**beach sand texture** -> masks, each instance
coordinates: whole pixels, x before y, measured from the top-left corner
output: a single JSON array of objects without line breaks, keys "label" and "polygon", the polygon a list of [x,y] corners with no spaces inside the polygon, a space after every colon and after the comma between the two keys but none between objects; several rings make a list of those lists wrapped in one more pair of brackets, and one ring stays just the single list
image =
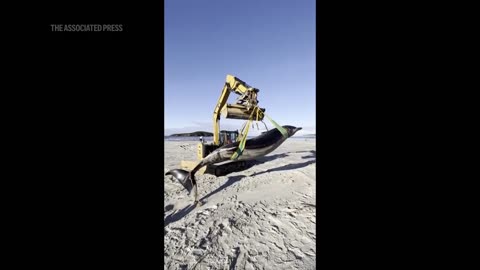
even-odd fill
[{"label": "beach sand texture", "polygon": [[[204,204],[198,207],[193,206],[193,193],[189,195],[182,185],[170,176],[164,176],[165,227],[164,236],[165,243],[164,254],[165,264],[164,269],[315,269],[316,241],[315,222],[316,224],[315,185],[316,148],[315,139],[299,139],[291,138],[270,154],[257,160],[251,168],[219,177],[207,174],[196,174],[200,201]],[[165,172],[180,167],[181,160],[196,160],[196,142],[186,141],[165,141]]]}]

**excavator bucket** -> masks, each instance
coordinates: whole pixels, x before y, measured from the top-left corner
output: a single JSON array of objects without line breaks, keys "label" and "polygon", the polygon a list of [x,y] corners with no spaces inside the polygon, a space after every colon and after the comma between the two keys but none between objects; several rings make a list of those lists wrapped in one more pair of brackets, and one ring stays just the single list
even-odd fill
[{"label": "excavator bucket", "polygon": [[[247,109],[245,106],[236,104],[226,104],[222,110],[221,113],[225,118],[233,119],[248,120],[253,111]],[[259,121],[263,120],[264,116],[263,112],[266,110],[263,108],[258,109],[260,110],[258,117],[258,121]],[[254,112],[254,118],[256,121],[256,112]],[[257,108],[254,109],[257,110]]]}]

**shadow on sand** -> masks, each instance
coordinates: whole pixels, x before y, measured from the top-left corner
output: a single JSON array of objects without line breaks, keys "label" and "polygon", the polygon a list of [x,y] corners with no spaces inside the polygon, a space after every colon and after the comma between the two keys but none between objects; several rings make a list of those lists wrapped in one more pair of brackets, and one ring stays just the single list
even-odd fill
[{"label": "shadow on sand", "polygon": [[[169,215],[164,219],[164,226],[166,226],[181,219],[187,215],[193,210],[195,209],[195,203],[187,206],[179,211]],[[245,175],[230,176],[227,181],[222,185],[200,199],[200,202],[205,203],[206,199],[215,194],[241,180]],[[275,168],[271,169],[251,175],[252,177],[258,175],[269,172],[277,171],[290,170],[304,167],[316,162],[316,160],[311,160],[306,162],[294,164],[290,164]],[[253,161],[249,162],[246,169],[250,168],[253,166],[288,156],[288,153],[275,154],[277,155],[266,156],[259,158]],[[294,153],[307,152],[312,154],[312,155],[301,157],[305,159],[308,158],[316,158],[316,151],[299,151]]]},{"label": "shadow on sand", "polygon": [[[191,204],[180,210],[168,216],[164,219],[164,225],[165,227],[170,224],[170,223],[175,222],[181,219],[187,215],[193,210],[196,208],[195,204]],[[207,198],[217,193],[231,185],[241,180],[246,175],[239,175],[237,176],[233,176],[228,178],[227,182],[224,183],[224,184],[208,194],[201,198],[200,201],[203,204]]]},{"label": "shadow on sand", "polygon": [[170,224],[170,223],[175,222],[181,219],[191,212],[195,207],[195,204],[192,204],[187,206],[181,210],[172,214],[168,216],[164,219],[164,227],[165,227]]},{"label": "shadow on sand", "polygon": [[266,170],[266,171],[261,172],[257,173],[254,173],[251,177],[266,173],[270,172],[279,171],[291,170],[300,168],[305,167],[316,162],[316,160],[309,160],[311,161],[302,162],[304,163],[289,164],[275,168]]},{"label": "shadow on sand", "polygon": [[307,151],[311,153],[311,155],[306,156],[302,156],[303,159],[314,158],[316,158],[316,151],[314,150],[310,150],[312,151]]},{"label": "shadow on sand", "polygon": [[316,152],[316,150],[311,150],[305,151],[301,150],[303,151],[294,151],[291,153],[310,153],[315,154]]},{"label": "shadow on sand", "polygon": [[282,154],[277,154],[269,156],[266,156],[260,157],[253,161],[251,162],[255,165],[260,164],[274,160],[281,158],[287,157],[289,155],[286,153],[280,153]]},{"label": "shadow on sand", "polygon": [[239,175],[237,176],[228,177],[230,178],[224,184],[213,191],[206,195],[202,198],[200,200],[201,202],[211,196],[226,188],[239,181],[244,177],[246,176],[244,175]]}]

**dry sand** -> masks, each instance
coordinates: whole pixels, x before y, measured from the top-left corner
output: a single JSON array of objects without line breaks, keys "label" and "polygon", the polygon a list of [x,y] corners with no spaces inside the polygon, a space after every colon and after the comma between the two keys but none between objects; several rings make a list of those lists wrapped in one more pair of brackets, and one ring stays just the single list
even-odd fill
[{"label": "dry sand", "polygon": [[[290,138],[272,153],[257,160],[252,167],[240,172],[232,173],[226,176],[216,177],[210,174],[196,175],[200,200],[204,204],[198,207],[193,206],[193,193],[189,195],[182,185],[170,176],[164,176],[165,230],[164,269],[315,269],[316,241],[315,171],[316,153],[315,139],[300,139]],[[165,173],[171,169],[180,168],[180,160],[196,160],[196,142],[165,141]]]}]

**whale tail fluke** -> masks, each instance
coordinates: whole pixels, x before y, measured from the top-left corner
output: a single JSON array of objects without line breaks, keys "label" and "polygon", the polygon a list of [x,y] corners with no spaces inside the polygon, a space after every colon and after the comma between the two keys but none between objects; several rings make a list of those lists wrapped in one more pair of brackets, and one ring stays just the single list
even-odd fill
[{"label": "whale tail fluke", "polygon": [[192,190],[194,190],[195,196],[195,201],[197,201],[197,188],[196,181],[194,177],[194,175],[187,171],[182,169],[173,169],[169,171],[164,175],[169,175],[173,176],[176,180],[180,182],[185,189],[187,190],[189,195],[191,194]]}]

